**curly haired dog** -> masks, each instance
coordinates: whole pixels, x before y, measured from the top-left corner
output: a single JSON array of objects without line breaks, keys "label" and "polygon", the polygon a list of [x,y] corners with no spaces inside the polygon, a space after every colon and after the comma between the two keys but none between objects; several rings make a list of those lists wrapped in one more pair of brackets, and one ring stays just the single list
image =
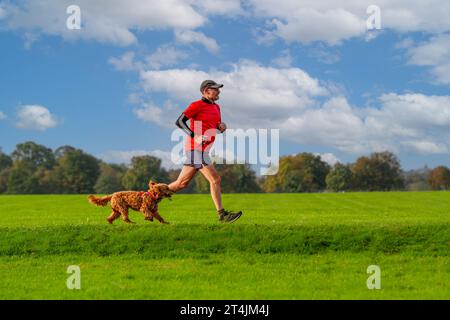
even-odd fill
[{"label": "curly haired dog", "polygon": [[105,206],[111,201],[112,214],[106,219],[110,224],[121,215],[124,221],[128,223],[133,223],[128,216],[128,209],[130,208],[136,211],[139,211],[144,214],[145,220],[153,221],[154,217],[161,223],[168,224],[159,214],[157,204],[164,198],[171,198],[171,196],[174,192],[170,190],[167,184],[150,181],[149,184],[149,190],[145,192],[141,191],[123,191],[112,193],[114,194],[101,197],[96,197],[92,195],[88,195],[88,201],[93,204],[99,206]]}]

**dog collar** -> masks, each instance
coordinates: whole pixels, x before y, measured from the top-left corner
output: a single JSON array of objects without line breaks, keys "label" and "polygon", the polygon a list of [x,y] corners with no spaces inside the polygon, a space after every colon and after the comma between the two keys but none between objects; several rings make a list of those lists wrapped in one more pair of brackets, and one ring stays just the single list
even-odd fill
[{"label": "dog collar", "polygon": [[158,199],[156,198],[155,197],[151,192],[147,191],[143,192],[145,191],[141,191],[140,194],[141,196],[145,196],[143,195],[148,194],[152,200],[156,202]]}]

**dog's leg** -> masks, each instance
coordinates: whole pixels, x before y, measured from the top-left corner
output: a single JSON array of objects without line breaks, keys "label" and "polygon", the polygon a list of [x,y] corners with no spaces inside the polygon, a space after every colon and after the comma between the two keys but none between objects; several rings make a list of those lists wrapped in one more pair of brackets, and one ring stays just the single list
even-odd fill
[{"label": "dog's leg", "polygon": [[145,220],[152,221],[153,221],[153,215],[150,211],[146,210],[143,211],[145,212],[143,212]]},{"label": "dog's leg", "polygon": [[113,210],[111,214],[107,219],[107,221],[111,224],[112,224],[114,220],[118,218],[121,214],[116,210],[113,209]]},{"label": "dog's leg", "polygon": [[135,224],[135,222],[131,221],[128,216],[127,214],[126,216],[122,216],[124,221],[124,222],[132,224]]},{"label": "dog's leg", "polygon": [[129,223],[135,224],[134,223],[136,222],[131,221],[128,216],[128,208],[126,207],[120,206],[118,209],[118,210],[120,213],[124,222]]},{"label": "dog's leg", "polygon": [[167,222],[161,217],[157,211],[156,210],[153,214],[153,215],[160,223],[165,224],[169,224],[169,222]]}]

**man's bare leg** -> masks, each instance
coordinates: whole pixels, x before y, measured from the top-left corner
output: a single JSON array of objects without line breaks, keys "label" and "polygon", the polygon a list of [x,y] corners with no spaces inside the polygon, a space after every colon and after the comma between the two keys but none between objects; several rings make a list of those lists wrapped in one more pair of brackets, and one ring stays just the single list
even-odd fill
[{"label": "man's bare leg", "polygon": [[223,207],[221,197],[221,178],[215,168],[212,164],[210,164],[200,169],[200,171],[208,181],[210,185],[210,190],[213,201],[215,206],[218,212],[219,211],[223,209]]},{"label": "man's bare leg", "polygon": [[231,223],[237,220],[242,215],[241,211],[235,213],[228,211],[223,208],[221,197],[221,178],[216,170],[212,164],[204,166],[200,171],[210,183],[210,189],[212,198],[217,210],[219,217],[219,221],[226,223]]},{"label": "man's bare leg", "polygon": [[178,179],[168,185],[169,189],[175,192],[176,192],[185,188],[193,178],[198,170],[193,167],[184,165],[180,173]]}]

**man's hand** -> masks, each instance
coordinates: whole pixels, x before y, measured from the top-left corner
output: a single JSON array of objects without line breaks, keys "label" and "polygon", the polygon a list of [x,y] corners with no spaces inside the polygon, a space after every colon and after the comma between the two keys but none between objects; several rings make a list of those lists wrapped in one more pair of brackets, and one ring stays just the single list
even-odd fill
[{"label": "man's hand", "polygon": [[222,134],[227,128],[226,124],[222,122],[223,123],[219,123],[218,128],[218,129]]},{"label": "man's hand", "polygon": [[195,143],[200,145],[201,144],[202,144],[210,140],[211,139],[207,136],[201,135],[197,135],[199,136],[195,136],[194,139]]}]

